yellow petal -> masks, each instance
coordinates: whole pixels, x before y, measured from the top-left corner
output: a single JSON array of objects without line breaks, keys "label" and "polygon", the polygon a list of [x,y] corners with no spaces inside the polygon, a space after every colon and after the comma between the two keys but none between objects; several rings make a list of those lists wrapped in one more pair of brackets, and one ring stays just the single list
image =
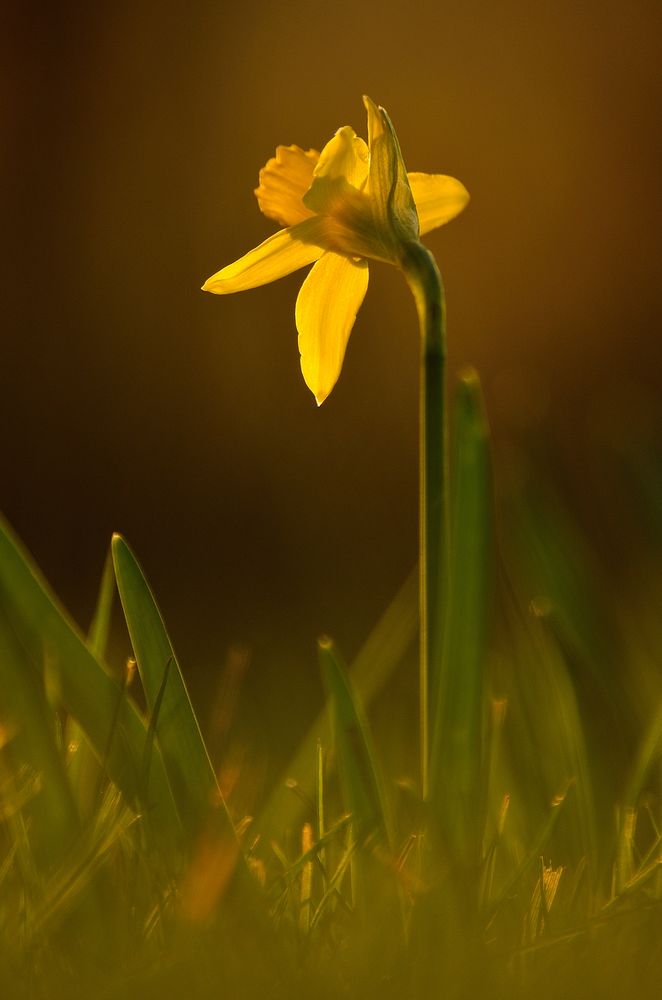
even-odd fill
[{"label": "yellow petal", "polygon": [[331,392],[339,376],[350,333],[368,286],[368,266],[366,261],[356,260],[330,252],[318,260],[302,285],[296,304],[296,323],[299,334],[298,340],[303,378],[320,405]]},{"label": "yellow petal", "polygon": [[238,260],[208,278],[202,289],[217,294],[225,294],[249,289],[271,282],[315,261],[325,252],[325,236],[326,226],[323,219],[310,218],[295,226],[279,231]]},{"label": "yellow petal", "polygon": [[444,175],[432,175],[414,172],[407,174],[418,214],[421,234],[422,235],[446,223],[458,215],[466,206],[470,197],[468,192],[461,182],[452,177]]},{"label": "yellow petal", "polygon": [[286,146],[277,146],[275,157],[271,158],[259,172],[259,185],[255,192],[261,212],[284,227],[292,226],[314,214],[303,205],[303,196],[310,187],[313,180],[313,172],[320,155],[314,150],[305,151],[296,145]]},{"label": "yellow petal", "polygon": [[360,188],[364,185],[368,175],[368,149],[364,141],[356,135],[352,127],[344,126],[338,130],[334,136],[325,146],[315,167],[312,183],[303,200],[305,206],[314,212],[322,214],[332,214],[338,206],[355,198]]}]

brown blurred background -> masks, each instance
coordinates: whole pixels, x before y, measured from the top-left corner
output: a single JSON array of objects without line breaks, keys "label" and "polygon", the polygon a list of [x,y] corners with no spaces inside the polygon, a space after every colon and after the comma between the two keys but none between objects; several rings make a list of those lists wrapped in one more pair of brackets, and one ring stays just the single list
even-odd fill
[{"label": "brown blurred background", "polygon": [[452,173],[467,185],[473,197],[466,215],[429,237],[447,284],[451,371],[470,361],[482,372],[498,450],[498,475],[509,475],[510,440],[542,457],[585,515],[593,500],[585,466],[601,428],[655,420],[660,387],[659,304],[654,278],[659,268],[659,5],[652,0],[424,2],[153,3],[41,4],[14,1],[3,10],[3,348],[0,375],[3,472],[0,505],[74,615],[86,625],[111,531],[125,533],[150,576],[198,704],[236,641],[252,647],[250,699],[266,727],[280,708],[295,712],[319,694],[313,639],[327,630],[351,656],[415,562],[417,538],[417,329],[406,286],[395,272],[375,265],[339,385],[319,410],[299,373],[293,309],[302,273],[252,292],[221,299],[198,291],[203,279],[271,233],[252,195],[259,169],[280,142],[320,147],[342,123],[366,133],[361,93],[368,93],[391,112],[409,169]]}]

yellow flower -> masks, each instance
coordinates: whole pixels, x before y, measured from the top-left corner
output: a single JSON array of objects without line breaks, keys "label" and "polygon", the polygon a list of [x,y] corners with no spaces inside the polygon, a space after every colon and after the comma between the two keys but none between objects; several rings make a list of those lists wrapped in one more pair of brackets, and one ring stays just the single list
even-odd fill
[{"label": "yellow flower", "polygon": [[295,146],[280,146],[260,173],[256,195],[261,211],[284,227],[244,256],[207,279],[202,289],[219,295],[245,290],[267,283],[314,263],[299,292],[295,313],[302,372],[319,405],[326,399],[339,377],[349,336],[368,285],[368,260],[379,260],[401,267],[409,245],[419,242],[419,236],[451,220],[464,209],[470,196],[462,184],[450,176],[406,172],[395,132],[385,111],[364,96],[368,117],[368,145],[348,126],[341,127],[320,153]]}]

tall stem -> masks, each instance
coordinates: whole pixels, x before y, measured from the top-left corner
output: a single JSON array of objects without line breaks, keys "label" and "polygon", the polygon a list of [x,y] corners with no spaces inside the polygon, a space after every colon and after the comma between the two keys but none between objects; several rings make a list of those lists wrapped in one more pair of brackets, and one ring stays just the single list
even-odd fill
[{"label": "tall stem", "polygon": [[445,371],[446,349],[445,299],[442,281],[433,256],[421,243],[413,242],[407,245],[401,265],[416,301],[421,337],[419,435],[420,490],[419,555],[420,589],[420,729],[421,781],[423,797],[427,799],[429,778],[429,734],[431,666],[438,662],[441,655],[443,619],[443,587],[446,577],[448,504],[446,499],[447,479],[447,435],[445,405]]}]

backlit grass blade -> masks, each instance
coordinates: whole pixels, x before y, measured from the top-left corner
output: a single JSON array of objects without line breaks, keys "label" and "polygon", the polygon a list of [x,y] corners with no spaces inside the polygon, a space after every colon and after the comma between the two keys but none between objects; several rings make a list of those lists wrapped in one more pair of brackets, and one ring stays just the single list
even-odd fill
[{"label": "backlit grass blade", "polygon": [[460,376],[455,400],[451,460],[453,490],[452,494],[448,600],[441,664],[433,664],[430,679],[435,708],[432,721],[432,752],[430,764],[430,808],[454,860],[476,866],[481,851],[482,738],[485,686],[486,637],[492,561],[492,498],[488,430],[478,377],[472,370]]},{"label": "backlit grass blade", "polygon": [[[606,752],[617,747],[627,729],[636,724],[630,691],[623,681],[619,663],[622,654],[622,639],[616,626],[618,615],[604,584],[606,575],[577,523],[548,483],[544,493],[533,482],[525,487],[507,508],[510,517],[506,523],[509,552],[513,561],[513,578],[517,580],[524,604],[533,599],[545,599],[553,608],[556,632],[569,657],[576,661],[575,676],[581,681],[590,702],[589,716],[597,738]],[[621,763],[615,754],[612,765],[617,768]]]},{"label": "backlit grass blade", "polygon": [[217,813],[216,820],[235,839],[234,829],[226,809],[177,660],[155,600],[139,565],[125,540],[115,534],[112,545],[113,557],[118,588],[131,640],[150,713],[158,712],[155,722],[156,739],[162,755],[170,785],[182,825],[190,835],[197,835],[210,820],[212,812]]},{"label": "backlit grass blade", "polygon": [[[325,755],[324,750],[320,741],[318,741],[317,750],[317,832],[318,840],[322,840],[325,834]],[[319,859],[322,871],[322,880],[324,891],[326,888],[326,853],[324,848],[320,848]]]},{"label": "backlit grass blade", "polygon": [[40,862],[47,866],[59,863],[73,846],[80,831],[76,807],[66,775],[63,758],[56,743],[56,718],[45,693],[42,664],[33,662],[15,633],[8,615],[6,603],[3,599],[0,605],[0,682],[2,693],[0,721],[14,733],[10,746],[13,766],[17,769],[23,763],[27,763],[41,787],[29,806],[32,827],[30,840]]},{"label": "backlit grass blade", "polygon": [[519,882],[522,878],[533,865],[539,862],[540,857],[549,851],[548,845],[566,799],[567,787],[564,791],[554,796],[548,807],[547,812],[530,846],[491,902],[487,914],[490,919],[512,897]]},{"label": "backlit grass blade", "polygon": [[105,658],[109,639],[112,610],[115,591],[115,576],[111,548],[109,548],[104,563],[97,600],[88,634],[88,645],[96,657],[100,659]]},{"label": "backlit grass blade", "polygon": [[572,796],[554,850],[562,850],[576,859],[590,858],[586,889],[593,891],[596,865],[597,833],[595,798],[583,723],[573,679],[558,641],[553,609],[545,603],[534,603],[528,616],[515,615],[513,623],[514,686],[509,689],[506,766],[511,793],[509,835],[527,842],[537,817],[547,808],[546,801],[561,784],[572,788]]},{"label": "backlit grass blade", "polygon": [[311,931],[319,924],[330,904],[336,901],[341,905],[346,907],[347,905],[341,893],[342,882],[351,864],[357,849],[356,842],[351,838],[329,880],[328,885],[319,902],[311,920]]},{"label": "backlit grass blade", "polygon": [[659,762],[662,755],[662,703],[660,703],[644,733],[627,781],[622,803],[618,813],[617,836],[614,888],[615,896],[623,893],[628,883],[633,880],[634,868],[634,846],[639,800],[652,766]]},{"label": "backlit grass blade", "polygon": [[169,843],[179,836],[180,826],[160,754],[154,753],[146,791],[141,785],[139,767],[146,741],[146,725],[135,706],[94,656],[4,522],[0,518],[0,604],[18,639],[33,663],[42,663],[45,652],[57,677],[61,702],[66,711],[80,723],[90,744],[112,780],[123,793],[128,803],[138,812],[148,811],[151,828],[157,837]]},{"label": "backlit grass blade", "polygon": [[[68,753],[68,773],[70,783],[76,797],[81,815],[86,818],[90,816],[94,808],[100,785],[101,766],[87,743],[82,729],[76,719],[70,716],[66,719],[65,732],[65,743]],[[88,635],[87,644],[93,654],[101,661],[105,658],[109,635],[115,584],[115,578],[111,552],[109,548],[104,564],[96,605]]]},{"label": "backlit grass blade", "polygon": [[44,887],[43,897],[25,927],[24,933],[27,941],[33,941],[43,935],[45,930],[61,923],[85,895],[97,872],[119,841],[136,822],[135,815],[127,809],[119,808],[109,823],[106,818],[105,827],[88,832],[77,846],[77,850],[53,876]]},{"label": "backlit grass blade", "polygon": [[403,898],[395,876],[393,831],[389,806],[377,764],[368,723],[359,698],[354,690],[331,640],[325,637],[318,644],[320,666],[329,701],[332,733],[344,807],[352,817],[351,832],[358,848],[351,861],[351,880],[353,907],[359,918],[358,927],[380,927],[377,937],[386,950],[398,948],[404,937],[404,919]]},{"label": "backlit grass blade", "polygon": [[353,816],[354,837],[360,842],[366,837],[375,835],[391,846],[392,834],[388,811],[376,765],[370,732],[361,704],[350,683],[331,640],[325,637],[318,644],[321,671],[329,699],[332,721],[333,739],[339,768],[345,809]]},{"label": "backlit grass blade", "polygon": [[541,625],[540,640],[541,661],[547,675],[549,698],[549,713],[554,722],[553,730],[556,734],[558,761],[564,760],[568,775],[575,784],[577,802],[578,836],[576,848],[583,856],[596,857],[598,836],[596,828],[596,810],[593,784],[583,718],[569,666],[564,656],[564,647],[559,638],[560,629],[553,609],[541,608],[534,604],[534,612],[538,615]]},{"label": "backlit grass blade", "polygon": [[[361,648],[350,669],[351,682],[363,706],[368,707],[414,643],[418,628],[418,574],[415,569],[403,584]],[[321,711],[309,729],[294,756],[279,779],[259,817],[258,828],[262,830],[274,830],[280,833],[283,829],[298,824],[302,810],[302,801],[294,796],[283,796],[286,780],[294,776],[301,787],[312,792],[316,784],[316,748],[320,737],[324,742],[328,735],[327,712]]]},{"label": "backlit grass blade", "polygon": [[626,785],[624,800],[625,805],[634,808],[636,805],[651,767],[662,757],[662,700],[652,716],[649,724],[644,733]]}]

